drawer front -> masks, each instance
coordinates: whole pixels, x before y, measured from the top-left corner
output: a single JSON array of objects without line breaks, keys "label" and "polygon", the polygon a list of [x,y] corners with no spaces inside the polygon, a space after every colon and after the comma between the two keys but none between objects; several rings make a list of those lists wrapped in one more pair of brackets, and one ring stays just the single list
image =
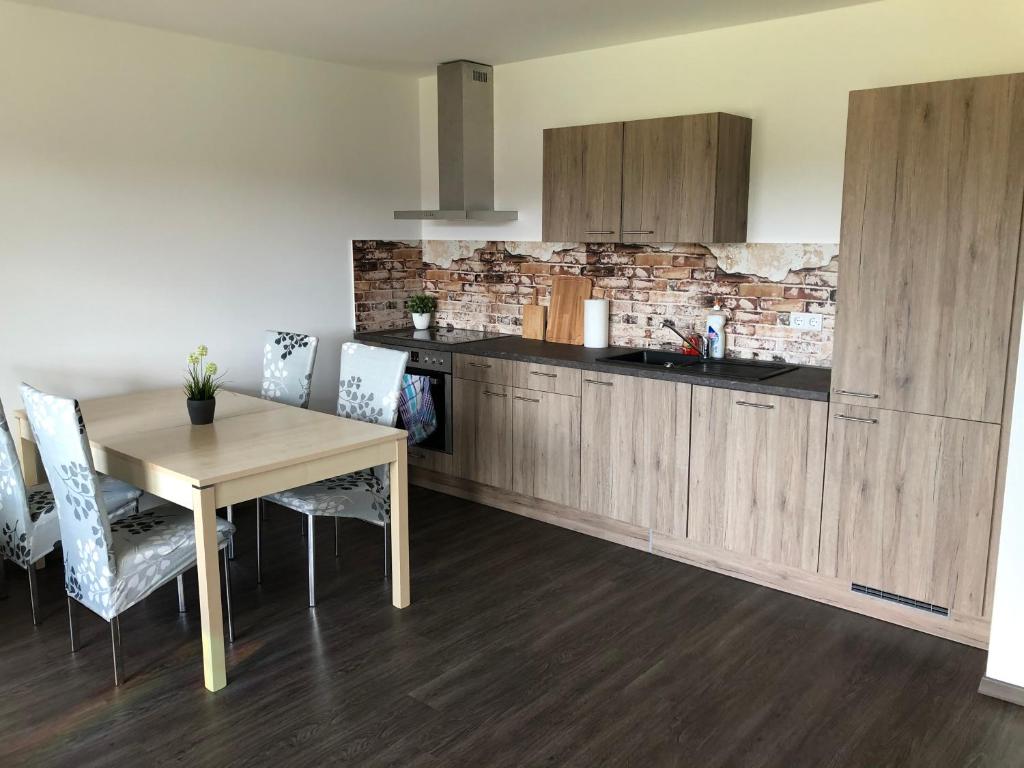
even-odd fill
[{"label": "drawer front", "polygon": [[454,473],[454,455],[432,450],[428,450],[414,446],[408,446],[408,461],[410,465],[437,472],[450,475]]},{"label": "drawer front", "polygon": [[514,382],[515,362],[508,360],[461,354],[456,354],[454,358],[454,375],[458,378],[486,383],[512,386]]},{"label": "drawer front", "polygon": [[566,367],[535,363],[515,362],[515,386],[520,388],[571,396],[579,397],[581,393],[581,384],[582,376],[580,370]]}]

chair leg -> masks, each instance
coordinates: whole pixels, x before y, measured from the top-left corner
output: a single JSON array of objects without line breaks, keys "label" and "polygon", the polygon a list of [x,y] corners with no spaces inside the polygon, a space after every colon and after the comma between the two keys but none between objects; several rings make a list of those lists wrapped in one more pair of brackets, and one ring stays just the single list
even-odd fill
[{"label": "chair leg", "polygon": [[340,520],[338,517],[334,517],[335,541],[335,556],[336,558],[340,557]]},{"label": "chair leg", "polygon": [[[235,560],[234,539],[233,534],[229,540],[227,549],[231,560]],[[228,522],[233,523],[233,505],[228,505],[226,509],[226,518]]]},{"label": "chair leg", "polygon": [[262,499],[258,497],[256,500],[256,561],[257,585],[262,583],[261,557],[261,532],[263,512],[262,505]]},{"label": "chair leg", "polygon": [[302,513],[298,513],[300,514],[300,524],[301,534],[304,539],[307,535],[307,522],[303,518],[306,516]]},{"label": "chair leg", "polygon": [[186,614],[186,607],[184,587],[183,574],[179,574],[177,578],[178,601],[179,613]]},{"label": "chair leg", "polygon": [[33,624],[38,627],[41,622],[41,616],[36,568],[34,563],[29,563],[27,569],[29,585],[30,599]]},{"label": "chair leg", "polygon": [[228,643],[234,643],[234,638],[233,616],[232,605],[231,582],[230,561],[228,548],[224,548],[223,553],[224,585],[224,591],[228,639]]},{"label": "chair leg", "polygon": [[383,527],[384,531],[384,572],[385,580],[389,580],[390,552],[390,527],[388,523],[385,523]]},{"label": "chair leg", "polygon": [[315,558],[314,535],[314,529],[315,515],[308,515],[307,535],[308,553],[309,606],[312,608],[316,606],[315,579]]},{"label": "chair leg", "polygon": [[79,646],[78,629],[74,601],[69,595],[67,601],[70,641],[72,653],[77,653]]},{"label": "chair leg", "polygon": [[124,680],[124,674],[123,661],[121,647],[121,638],[119,626],[119,618],[116,616],[110,620],[114,673],[115,686],[120,686]]}]

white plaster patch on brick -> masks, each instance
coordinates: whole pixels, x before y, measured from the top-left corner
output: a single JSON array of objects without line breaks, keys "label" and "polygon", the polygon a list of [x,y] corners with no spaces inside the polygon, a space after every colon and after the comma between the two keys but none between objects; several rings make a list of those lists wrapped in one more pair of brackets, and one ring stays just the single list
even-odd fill
[{"label": "white plaster patch on brick", "polygon": [[719,268],[728,273],[760,276],[773,281],[781,281],[792,271],[826,266],[838,254],[839,244],[814,244],[808,243],[796,244],[774,243],[734,243],[716,244],[703,244],[716,257]]},{"label": "white plaster patch on brick", "polygon": [[563,242],[506,241],[505,242],[505,249],[510,255],[525,256],[538,261],[548,262],[552,260],[554,253],[562,251],[572,250],[580,245],[579,243]]},{"label": "white plaster patch on brick", "polygon": [[422,255],[424,263],[435,265],[443,269],[448,269],[455,260],[472,258],[476,250],[483,248],[487,245],[487,241],[463,240],[423,240],[422,245]]}]

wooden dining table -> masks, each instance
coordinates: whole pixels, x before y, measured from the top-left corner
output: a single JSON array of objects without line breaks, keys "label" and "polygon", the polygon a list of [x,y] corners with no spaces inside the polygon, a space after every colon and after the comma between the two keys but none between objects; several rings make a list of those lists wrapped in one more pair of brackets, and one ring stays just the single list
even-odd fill
[{"label": "wooden dining table", "polygon": [[[406,431],[348,419],[223,390],[218,393],[215,422],[204,426],[191,426],[181,389],[173,388],[80,401],[80,406],[90,441],[96,470],[134,485],[163,499],[194,511],[202,638],[204,683],[211,692],[226,687],[227,677],[215,516],[218,508],[370,467],[388,464],[390,471],[392,567],[392,602],[397,609],[410,605],[408,506]],[[42,481],[37,449],[24,410],[15,413],[20,429],[19,452],[26,481],[30,486]]]}]

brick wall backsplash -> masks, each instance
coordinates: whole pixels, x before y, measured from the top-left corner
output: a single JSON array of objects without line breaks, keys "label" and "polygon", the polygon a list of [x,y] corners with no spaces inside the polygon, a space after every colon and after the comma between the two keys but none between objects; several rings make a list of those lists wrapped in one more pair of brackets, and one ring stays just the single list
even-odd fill
[{"label": "brick wall backsplash", "polygon": [[[593,279],[595,296],[611,300],[610,342],[614,345],[640,347],[674,346],[674,334],[660,326],[663,318],[671,318],[679,328],[698,327],[716,300],[730,313],[726,327],[728,356],[827,366],[831,362],[838,270],[836,257],[823,266],[788,271],[780,280],[725,272],[709,248],[695,243],[664,246],[560,243],[556,244],[450,241],[399,242],[366,240],[353,242],[356,330],[373,330],[411,325],[403,303],[409,295],[421,291],[438,296],[437,324],[515,334],[521,333],[521,309],[524,304],[549,304],[551,277],[558,275],[583,275]],[[790,327],[791,312],[812,312],[824,315],[821,332]]]}]

